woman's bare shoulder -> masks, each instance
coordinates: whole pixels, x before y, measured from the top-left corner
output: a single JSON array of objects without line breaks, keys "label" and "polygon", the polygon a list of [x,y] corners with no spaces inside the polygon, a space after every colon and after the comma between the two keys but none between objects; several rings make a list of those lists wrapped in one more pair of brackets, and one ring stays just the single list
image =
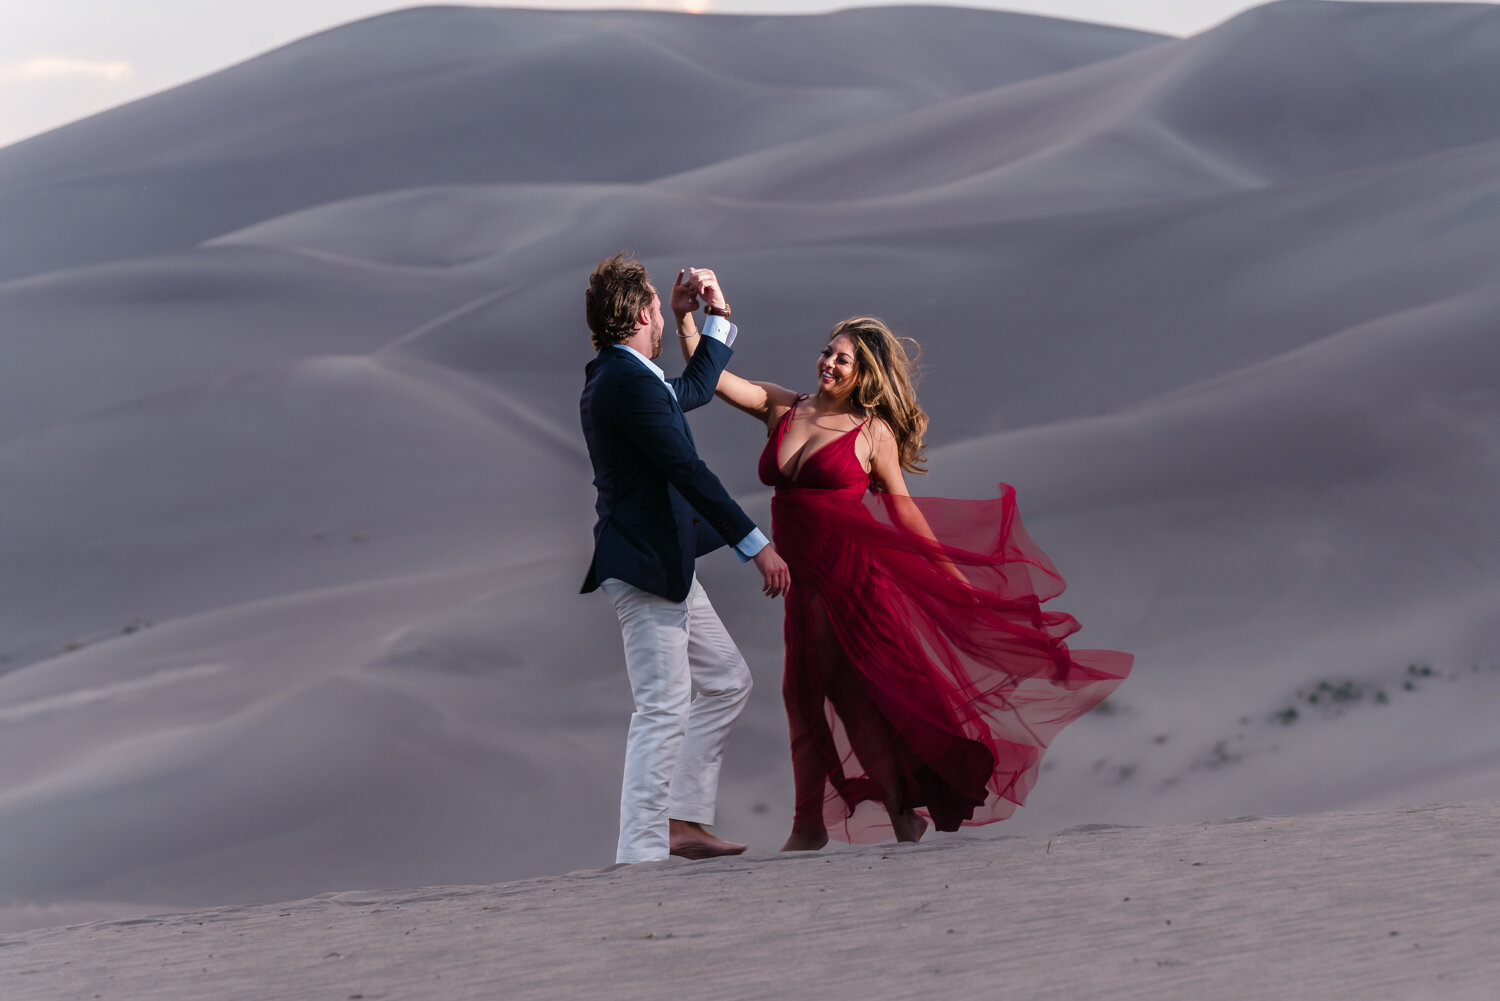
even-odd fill
[{"label": "woman's bare shoulder", "polygon": [[792,390],[774,383],[766,382],[756,383],[765,391],[768,409],[783,413],[805,397],[805,394],[800,394]]},{"label": "woman's bare shoulder", "polygon": [[878,444],[895,443],[895,437],[889,426],[880,417],[871,417],[866,421],[865,430],[873,441]]},{"label": "woman's bare shoulder", "polygon": [[[768,434],[773,433],[787,413],[791,411],[801,400],[805,399],[805,394],[798,394],[788,390],[783,390],[781,394],[767,394],[767,405],[765,413],[765,418]],[[774,387],[779,390],[783,387]]]}]

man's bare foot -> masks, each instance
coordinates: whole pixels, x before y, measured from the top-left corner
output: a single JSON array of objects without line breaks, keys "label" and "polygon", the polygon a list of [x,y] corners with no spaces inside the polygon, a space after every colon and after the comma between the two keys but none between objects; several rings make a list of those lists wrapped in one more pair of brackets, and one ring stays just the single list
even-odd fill
[{"label": "man's bare foot", "polygon": [[816,851],[826,846],[829,837],[825,831],[813,834],[794,832],[789,837],[780,850],[784,852],[795,851]]},{"label": "man's bare foot", "polygon": [[747,849],[747,845],[730,842],[710,833],[699,823],[669,819],[669,850],[671,855],[691,859],[702,859],[742,854]]},{"label": "man's bare foot", "polygon": [[918,842],[924,834],[928,826],[926,821],[912,810],[907,810],[899,813],[891,812],[892,825],[897,838],[898,842]]}]

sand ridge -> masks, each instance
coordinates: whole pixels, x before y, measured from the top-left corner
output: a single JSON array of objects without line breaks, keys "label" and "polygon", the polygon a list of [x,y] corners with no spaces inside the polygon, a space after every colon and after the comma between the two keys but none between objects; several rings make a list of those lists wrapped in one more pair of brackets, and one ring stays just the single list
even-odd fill
[{"label": "sand ridge", "polygon": [[236,999],[299,997],[438,999],[597,997],[644,1000],[670,992],[734,999],[824,996],[837,1000],[922,994],[1063,1001],[1083,997],[1160,1001],[1280,997],[1329,1001],[1474,1001],[1491,997],[1499,966],[1500,901],[1491,891],[1500,871],[1492,840],[1500,804],[1467,803],[1372,812],[1253,818],[1156,828],[1080,827],[1044,837],[938,838],[922,845],[623,866],[499,885],[333,893],[289,903],[211,909],[17,933],[0,940],[0,971],[9,1001]]}]

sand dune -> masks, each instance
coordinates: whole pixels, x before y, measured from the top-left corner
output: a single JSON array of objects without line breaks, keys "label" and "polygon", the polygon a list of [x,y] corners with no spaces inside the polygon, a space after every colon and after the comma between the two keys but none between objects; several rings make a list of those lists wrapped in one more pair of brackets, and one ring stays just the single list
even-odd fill
[{"label": "sand dune", "polygon": [[359,354],[377,349],[455,303],[484,293],[478,283],[313,258],[303,253],[236,248],[100,265],[0,285],[0,303],[13,362],[0,370],[0,440],[85,417],[147,396],[292,363],[309,356]]},{"label": "sand dune", "polygon": [[1490,848],[1497,807],[1475,804],[1231,821],[1156,829],[1076,828],[1047,837],[949,841],[929,846],[880,846],[824,857],[806,854],[688,863],[673,861],[497,885],[334,893],[295,902],[160,915],[9,935],[0,966],[17,1001],[100,995],[122,999],[255,998],[273,995],[442,999],[660,996],[664,986],[724,998],[777,998],[815,991],[836,1000],[940,991],[970,996],[1063,999],[1094,996],[1162,1001],[1269,996],[1357,1001],[1489,999],[1500,967],[1492,946],[1500,912],[1487,886],[1499,875]]},{"label": "sand dune", "polygon": [[[575,486],[590,475],[582,447],[502,398],[469,400],[453,386],[362,356],[309,358],[288,367],[156,395],[7,441],[3,449],[9,572],[0,585],[0,613],[13,657],[29,649],[58,651],[90,630],[147,618],[153,622],[295,590],[445,567],[498,556],[517,564],[551,554],[558,540],[586,524],[590,505]],[[496,454],[531,471],[524,483]]]},{"label": "sand dune", "polygon": [[[1500,16],[1491,5],[1447,5],[1439,12],[1406,6],[1286,2],[1262,6],[1192,38],[1171,41],[1081,68],[996,88],[844,129],[833,143],[821,135],[699,169],[665,182],[675,188],[817,202],[886,197],[925,188],[980,185],[1011,197],[1008,212],[1029,215],[1182,198],[1288,181],[1400,160],[1500,138],[1500,116],[1488,96],[1500,87],[1500,72],[1490,55],[1500,40]],[[1408,76],[1390,73],[1390,55],[1398,44],[1404,73],[1436,82],[1431,88],[1412,87]]]},{"label": "sand dune", "polygon": [[[1072,584],[1058,603],[1085,623],[1079,645],[1131,649],[1140,667],[1115,699],[1063,734],[1027,807],[988,834],[1040,835],[1078,824],[1155,824],[1500,797],[1500,757],[1487,714],[1500,682],[1500,538],[1490,522],[1500,491],[1500,353],[1491,334],[1500,247],[1500,77],[1486,54],[1500,25],[1487,5],[1276,3],[1184,40],[997,13],[920,7],[763,18],[429,8],[330,31],[176,90],[0,151],[0,558],[0,921],[14,928],[162,908],[271,902],[363,886],[480,884],[596,866],[609,859],[627,698],[610,609],[579,596],[593,499],[575,409],[588,344],[577,306],[588,268],[621,246],[638,250],[659,278],[688,263],[717,267],[743,324],[734,369],[802,389],[824,331],[844,315],[875,311],[923,342],[934,473],[916,491],[975,497],[1012,482],[1031,530]],[[719,824],[763,853],[784,837],[790,806],[777,605],[758,597],[747,569],[721,554],[700,569],[759,681],[727,760]],[[703,455],[764,525],[768,495],[753,477],[762,429],[717,405],[692,418]],[[722,126],[671,142],[674,111]],[[998,849],[937,839],[933,852]]]},{"label": "sand dune", "polygon": [[[641,12],[594,12],[588,17],[546,11],[423,8],[386,15],[317,35],[197,82],[0,150],[0,279],[92,262],[184,250],[205,239],[278,215],[325,202],[408,187],[507,181],[644,181],[732,155],[1024,77],[1061,70],[1155,43],[1158,35],[993,12],[870,10],[791,18],[665,16]],[[579,136],[588,136],[600,156],[579,149]],[[675,128],[687,132],[687,141],[663,141]]]},{"label": "sand dune", "polygon": [[[404,577],[289,595],[151,627],[129,637],[82,648],[50,671],[7,676],[6,793],[0,800],[5,837],[0,862],[13,895],[51,901],[128,899],[183,906],[200,899],[276,899],[328,878],[348,886],[484,880],[494,871],[497,843],[527,868],[542,869],[563,849],[584,857],[612,844],[607,823],[615,776],[589,776],[586,763],[613,750],[617,734],[602,716],[579,719],[569,702],[597,703],[599,688],[618,698],[599,631],[539,638],[527,626],[552,601],[562,569],[533,563]],[[581,797],[590,822],[534,839],[538,819],[555,815],[563,792]],[[294,847],[317,843],[338,855],[337,873],[320,872],[331,858]],[[163,837],[164,817],[178,817],[178,834]],[[408,846],[397,858],[381,847],[395,840]],[[75,739],[81,726],[94,733],[90,745]],[[566,742],[547,736],[566,725]]]}]

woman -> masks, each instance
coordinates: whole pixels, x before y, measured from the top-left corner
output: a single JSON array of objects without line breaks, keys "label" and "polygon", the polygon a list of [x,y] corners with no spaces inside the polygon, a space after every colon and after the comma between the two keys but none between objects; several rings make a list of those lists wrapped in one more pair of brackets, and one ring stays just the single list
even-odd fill
[{"label": "woman", "polygon": [[[985,502],[910,497],[904,474],[923,472],[926,417],[915,396],[910,355],[886,325],[874,317],[855,317],[835,325],[816,363],[817,391],[805,394],[722,372],[717,395],[766,424],[770,437],[759,461],[760,478],[775,489],[772,505],[773,543],[792,569],[792,587],[786,598],[784,696],[791,734],[796,800],[792,832],[782,850],[817,850],[832,836],[851,842],[918,841],[930,820],[943,831],[1008,818],[1034,784],[1042,753],[1057,731],[1101,702],[1130,672],[1131,656],[1111,651],[1070,651],[1063,640],[1079,628],[1073,617],[1039,607],[1063,589],[1063,580],[1021,529],[1012,488]],[[680,274],[673,300],[685,357],[698,345],[691,313],[698,296],[717,311],[728,311],[712,271],[694,269]]]}]

